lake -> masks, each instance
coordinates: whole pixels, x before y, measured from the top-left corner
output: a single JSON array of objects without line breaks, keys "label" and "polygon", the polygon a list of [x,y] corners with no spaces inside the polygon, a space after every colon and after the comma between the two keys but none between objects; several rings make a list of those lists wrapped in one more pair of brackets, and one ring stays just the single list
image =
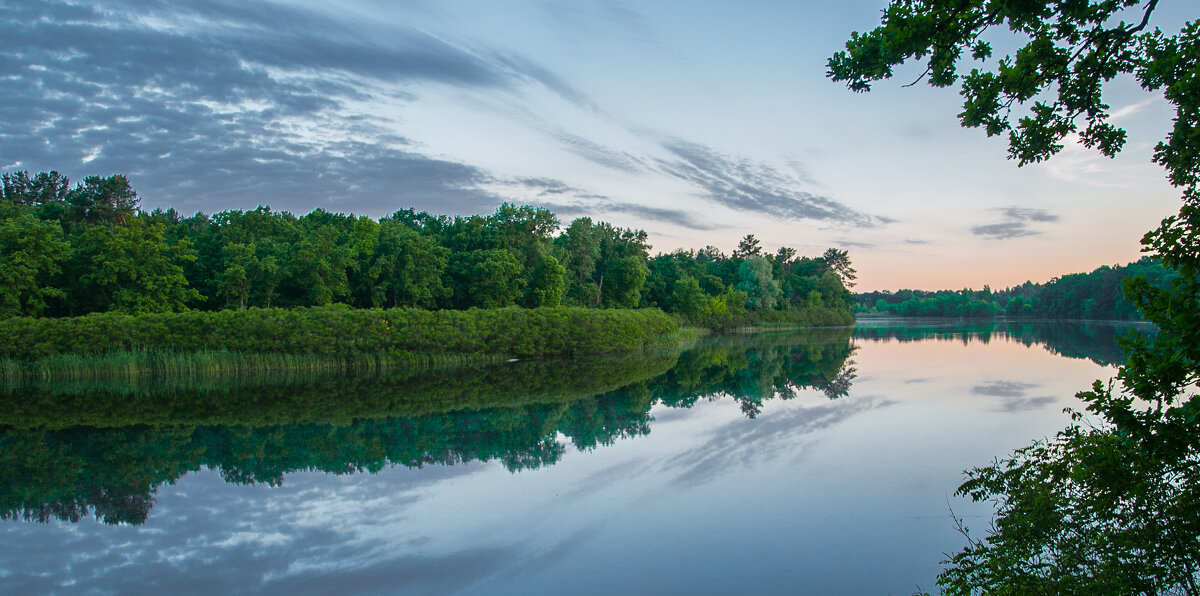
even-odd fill
[{"label": "lake", "polygon": [[613,356],[348,375],[140,379],[135,383],[91,379],[4,390],[0,418],[0,593],[288,593],[448,594],[677,593],[909,594],[918,588],[933,590],[941,559],[965,545],[950,511],[982,536],[992,508],[953,496],[965,470],[1055,433],[1069,421],[1062,409],[1079,405],[1073,394],[1114,373],[1121,356],[1115,339],[1129,324],[1042,322],[965,324],[949,321],[871,319],[852,329],[789,330],[703,339],[686,349]]}]

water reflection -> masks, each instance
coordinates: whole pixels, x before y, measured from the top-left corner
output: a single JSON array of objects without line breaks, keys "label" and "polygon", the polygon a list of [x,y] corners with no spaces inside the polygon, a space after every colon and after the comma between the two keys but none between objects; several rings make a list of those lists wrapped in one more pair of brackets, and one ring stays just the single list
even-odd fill
[{"label": "water reflection", "polygon": [[826,330],[812,334],[759,334],[730,339],[707,339],[691,350],[575,360],[527,362],[347,379],[343,378],[231,379],[226,387],[212,387],[186,379],[136,387],[102,382],[62,383],[6,394],[0,419],[0,518],[45,521],[56,519],[75,522],[90,514],[106,523],[140,524],[147,520],[157,488],[199,468],[215,469],[230,483],[279,485],[287,473],[310,469],[336,474],[377,471],[392,464],[415,468],[497,460],[512,472],[555,464],[565,451],[561,436],[577,449],[586,450],[650,432],[650,407],[656,403],[689,408],[696,400],[732,396],[752,418],[767,399],[792,397],[802,388],[815,387],[835,396],[847,390],[854,371],[846,365],[852,349],[849,330]]},{"label": "water reflection", "polygon": [[978,342],[986,344],[992,341],[1012,341],[1029,346],[1039,345],[1054,354],[1070,358],[1083,358],[1104,366],[1115,366],[1124,363],[1124,356],[1119,339],[1132,332],[1150,335],[1157,331],[1151,324],[1123,321],[999,320],[969,322],[953,319],[914,319],[880,317],[861,319],[854,332],[856,338],[909,342],[935,339],[968,343]]},{"label": "water reflection", "polygon": [[[757,418],[771,400],[791,400],[806,390],[816,390],[832,401],[849,395],[858,373],[853,357],[857,341],[915,341],[934,337],[985,343],[1001,336],[1027,345],[1040,344],[1053,352],[1108,363],[1120,349],[1104,331],[1051,323],[992,324],[980,326],[914,325],[900,321],[878,322],[857,328],[767,333],[703,339],[689,349],[576,360],[537,361],[351,377],[304,375],[283,378],[149,379],[135,385],[99,380],[54,383],[8,391],[0,399],[0,518],[43,522],[94,517],[108,524],[141,524],[148,520],[158,489],[197,469],[214,469],[226,483],[279,486],[287,473],[317,471],[333,474],[373,473],[390,466],[417,468],[497,461],[512,473],[559,463],[568,445],[582,452],[651,433],[651,407],[691,408],[699,402],[732,398],[746,418]],[[685,483],[712,476],[754,443],[744,434],[829,425],[857,412],[855,408],[814,408],[753,427],[742,427],[725,440],[714,439],[704,451],[679,456]],[[999,410],[1010,411],[1041,407],[1054,398],[1037,394],[1037,387],[1009,380],[978,383],[972,393],[995,399]]]}]

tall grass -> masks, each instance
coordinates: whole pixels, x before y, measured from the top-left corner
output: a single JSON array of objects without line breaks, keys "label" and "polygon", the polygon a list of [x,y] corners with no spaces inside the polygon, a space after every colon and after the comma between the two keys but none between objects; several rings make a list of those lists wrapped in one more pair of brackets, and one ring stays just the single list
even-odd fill
[{"label": "tall grass", "polygon": [[174,352],[159,350],[134,350],[94,354],[71,353],[45,357],[29,363],[9,358],[0,359],[0,389],[11,389],[53,381],[75,381],[83,386],[96,383],[105,384],[112,381],[136,385],[139,379],[159,381],[167,377],[173,385],[199,388],[211,384],[217,385],[231,378],[252,376],[270,373],[274,383],[300,382],[317,375],[340,372],[352,373],[358,376],[384,375],[394,371],[414,367],[433,367],[501,360],[504,356],[491,354],[404,354],[368,353],[334,354],[303,353],[297,354],[263,352],[253,353],[207,350],[192,352]]},{"label": "tall grass", "polygon": [[0,322],[0,382],[16,379],[76,377],[98,374],[128,376],[152,374],[177,375],[239,374],[252,371],[371,370],[391,367],[622,351],[672,341],[679,328],[675,321],[659,310],[605,310],[558,308],[443,311],[315,308],[173,313],[136,316],[108,313],[57,319],[11,318]]}]

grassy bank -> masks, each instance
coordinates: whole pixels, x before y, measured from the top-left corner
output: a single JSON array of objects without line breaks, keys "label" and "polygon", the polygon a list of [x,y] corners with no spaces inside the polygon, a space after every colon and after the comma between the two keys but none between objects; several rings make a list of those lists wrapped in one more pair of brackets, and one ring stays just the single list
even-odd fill
[{"label": "grassy bank", "polygon": [[330,307],[157,314],[137,316],[109,313],[70,318],[12,318],[0,322],[0,335],[8,339],[0,348],[0,378],[76,376],[104,371],[108,374],[194,374],[237,371],[288,370],[364,370],[397,366],[624,351],[680,341],[680,330],[673,318],[657,310],[605,310],[574,308],[506,309],[454,311],[355,309]]}]

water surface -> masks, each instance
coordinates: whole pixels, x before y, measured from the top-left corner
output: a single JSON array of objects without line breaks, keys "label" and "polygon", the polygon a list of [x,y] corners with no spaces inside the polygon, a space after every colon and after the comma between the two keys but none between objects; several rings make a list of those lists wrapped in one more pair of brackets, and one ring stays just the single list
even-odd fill
[{"label": "water surface", "polygon": [[273,378],[145,379],[136,384],[87,381],[8,390],[0,415],[0,564],[0,589],[7,593],[583,593],[732,593],[906,594],[932,586],[944,555],[963,546],[949,511],[983,532],[991,509],[952,496],[964,470],[1054,433],[1068,421],[1063,408],[1078,405],[1072,396],[1119,363],[1118,326],[1074,323],[976,324],[888,319],[846,329],[781,332],[707,339],[684,351],[359,376]]}]

